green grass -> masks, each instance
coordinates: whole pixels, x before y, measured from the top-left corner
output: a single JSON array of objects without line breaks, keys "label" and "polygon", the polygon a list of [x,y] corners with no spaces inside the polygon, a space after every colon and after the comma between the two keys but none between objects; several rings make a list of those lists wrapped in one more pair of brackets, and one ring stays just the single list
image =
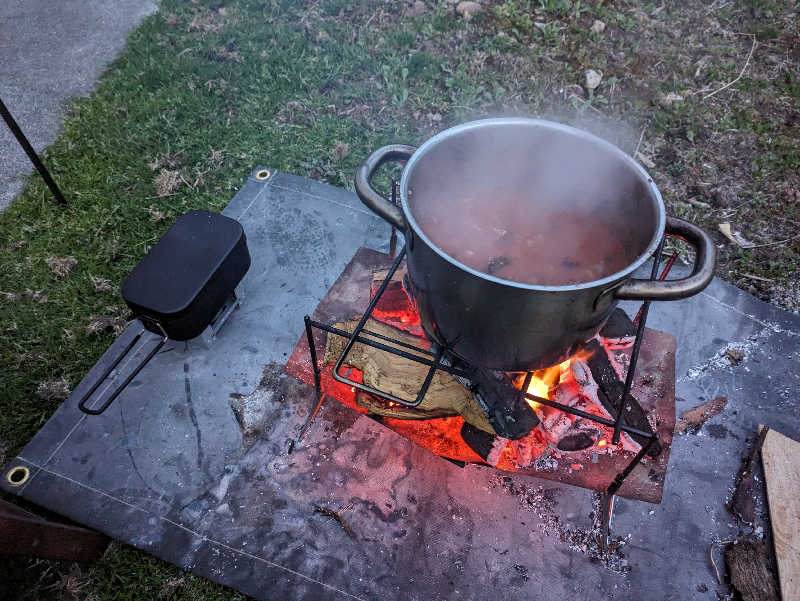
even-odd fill
[{"label": "green grass", "polygon": [[[419,143],[434,132],[466,119],[499,114],[531,114],[582,124],[633,152],[642,131],[640,153],[656,165],[651,171],[662,190],[670,212],[691,219],[711,231],[722,248],[719,275],[768,299],[777,286],[798,286],[800,239],[794,238],[800,221],[798,77],[791,8],[776,2],[728,3],[709,13],[706,2],[671,3],[558,0],[488,2],[484,12],[465,22],[446,1],[428,2],[426,13],[407,18],[400,2],[291,1],[183,2],[164,0],[159,12],[140,25],[90,97],[73,102],[59,139],[46,153],[46,161],[71,202],[66,209],[56,206],[37,177],[32,177],[21,196],[0,218],[0,290],[13,296],[0,296],[0,368],[4,376],[0,398],[0,449],[9,457],[17,453],[59,405],[58,398],[40,399],[39,384],[65,378],[73,388],[112,340],[112,332],[88,333],[91,316],[119,316],[123,304],[117,292],[121,280],[176,216],[191,208],[221,209],[257,163],[350,188],[353,170],[369,151],[387,142]],[[81,599],[156,599],[165,581],[179,576],[178,570],[130,548],[116,547],[107,557],[79,575]],[[188,575],[174,599],[235,599],[239,596]],[[18,562],[11,571],[32,587],[41,574],[68,573],[66,566]],[[725,220],[761,247],[748,250],[729,244],[716,230]],[[752,33],[759,41],[748,69],[733,87],[704,100],[704,96],[738,76],[753,41]],[[52,256],[78,259],[70,274],[58,278],[45,261]],[[581,86],[586,68],[603,71],[602,85],[588,94]],[[39,585],[36,598],[65,597],[64,586],[45,590]],[[669,106],[661,100],[670,91],[683,97]],[[173,180],[159,197],[155,179]],[[109,291],[96,290],[96,277],[111,282]],[[37,303],[27,289],[47,296],[47,303]],[[596,19],[607,24],[603,32],[589,30]]]}]

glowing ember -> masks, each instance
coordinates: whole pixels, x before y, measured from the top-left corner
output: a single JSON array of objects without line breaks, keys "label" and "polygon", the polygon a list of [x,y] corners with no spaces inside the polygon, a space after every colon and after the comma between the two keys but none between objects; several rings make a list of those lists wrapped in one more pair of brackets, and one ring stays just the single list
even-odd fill
[{"label": "glowing ember", "polygon": [[[382,402],[386,408],[397,411],[398,418],[388,414],[384,415],[383,424],[407,438],[439,455],[460,461],[485,463],[502,470],[548,473],[557,470],[562,453],[582,452],[586,462],[594,449],[609,456],[614,446],[610,444],[611,429],[530,399],[526,399],[539,418],[539,425],[522,438],[514,440],[502,439],[471,421],[465,420],[465,414],[436,417],[401,417],[413,411],[399,403],[370,396],[349,385],[344,386],[332,379],[329,364],[322,373],[323,390],[344,404],[362,413],[370,413],[375,403]],[[598,387],[587,362],[592,356],[591,352],[580,351],[559,364],[530,373],[527,394],[571,407],[593,415],[611,418],[597,396]],[[393,281],[373,313],[376,320],[415,336],[421,348],[430,348],[421,328],[419,315],[400,281]],[[597,337],[616,372],[624,372],[626,366],[619,364],[614,351],[626,349],[633,339],[608,339]],[[619,449],[635,453],[639,447],[623,434]],[[516,388],[522,389],[527,373],[514,373],[512,378]],[[365,375],[353,366],[350,376],[361,383]],[[573,470],[583,470],[583,463],[565,463]],[[475,446],[471,446],[464,436],[470,436]],[[570,460],[575,461],[579,457],[571,454]],[[590,446],[580,446],[584,441]]]}]

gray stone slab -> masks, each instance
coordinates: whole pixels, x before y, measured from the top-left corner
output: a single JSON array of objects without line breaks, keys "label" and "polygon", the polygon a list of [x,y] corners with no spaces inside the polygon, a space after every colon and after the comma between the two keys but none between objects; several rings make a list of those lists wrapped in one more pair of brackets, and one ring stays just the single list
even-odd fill
[{"label": "gray stone slab", "polygon": [[[287,449],[314,403],[312,390],[279,373],[302,331],[302,315],[311,312],[360,245],[384,251],[389,229],[365,210],[352,193],[284,174],[275,174],[264,183],[251,177],[224,211],[243,222],[254,262],[242,285],[245,299],[210,347],[196,341],[168,344],[102,417],[83,416],[76,408],[77,398],[137,327],[131,326],[11,465],[28,465],[34,474],[23,487],[13,488],[3,478],[3,488],[193,571],[262,599],[486,599],[491,597],[538,599],[709,599],[719,589],[708,561],[709,545],[737,533],[724,506],[743,451],[759,422],[799,439],[800,316],[785,313],[717,280],[702,294],[681,302],[654,304],[648,324],[678,337],[678,412],[722,394],[730,400],[725,410],[700,429],[674,438],[662,505],[617,499],[613,535],[624,537],[624,561],[599,561],[592,540],[592,493],[524,476],[511,476],[475,466],[460,468],[423,450],[371,420],[335,403],[326,403],[303,442],[290,455]],[[230,394],[260,398],[267,420],[266,432],[251,446],[245,442],[229,404]],[[315,506],[339,510],[354,535],[352,539],[336,521],[315,511]],[[734,367],[723,354],[726,348],[743,348],[744,359]]]},{"label": "gray stone slab", "polygon": [[[114,2],[99,0],[2,0],[0,7],[0,95],[35,149],[39,152],[55,141],[63,116],[63,107],[70,98],[87,94],[93,88],[98,77],[123,47],[131,29],[157,8],[154,0],[118,0]],[[33,170],[32,165],[4,123],[0,122],[0,210],[4,209],[21,190],[25,176]]]}]

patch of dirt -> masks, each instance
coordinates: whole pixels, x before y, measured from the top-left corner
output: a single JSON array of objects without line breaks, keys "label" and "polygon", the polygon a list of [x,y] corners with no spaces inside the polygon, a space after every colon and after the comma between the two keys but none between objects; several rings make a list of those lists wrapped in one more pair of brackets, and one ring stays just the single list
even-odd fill
[{"label": "patch of dirt", "polygon": [[45,259],[45,262],[51,270],[54,273],[59,277],[63,277],[69,274],[74,267],[78,263],[77,259],[71,256],[63,257],[51,256]]},{"label": "patch of dirt", "polygon": [[110,280],[104,278],[98,277],[90,276],[94,291],[101,293],[105,292],[109,292],[113,290]]},{"label": "patch of dirt", "polygon": [[99,334],[108,330],[112,330],[115,336],[119,336],[126,329],[129,316],[129,312],[126,308],[115,306],[106,306],[106,311],[110,315],[92,315],[86,329],[89,335]]},{"label": "patch of dirt", "polygon": [[162,197],[169,196],[177,190],[181,183],[181,175],[179,170],[171,170],[162,168],[154,179],[153,183],[157,196]]},{"label": "patch of dirt", "polygon": [[61,401],[65,400],[69,395],[71,391],[69,384],[69,380],[64,376],[55,380],[51,380],[42,382],[37,386],[36,393],[42,400],[52,401],[54,400]]}]

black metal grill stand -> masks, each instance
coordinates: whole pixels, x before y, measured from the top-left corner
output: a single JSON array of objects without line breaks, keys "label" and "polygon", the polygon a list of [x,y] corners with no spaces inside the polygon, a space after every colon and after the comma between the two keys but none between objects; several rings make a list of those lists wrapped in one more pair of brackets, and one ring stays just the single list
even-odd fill
[{"label": "black metal grill stand", "polygon": [[[302,428],[297,442],[301,441],[311,422],[319,411],[325,396],[321,384],[321,370],[318,364],[313,327],[331,334],[347,338],[347,342],[333,369],[333,379],[369,394],[410,407],[416,407],[421,403],[436,371],[440,370],[469,380],[470,376],[465,371],[445,365],[441,360],[448,349],[432,342],[431,351],[367,330],[365,326],[396,271],[404,259],[406,250],[405,245],[397,255],[385,278],[353,331],[348,332],[317,321],[306,315],[304,319],[318,403]],[[613,479],[601,495],[600,502],[601,511],[602,545],[607,545],[610,535],[610,526],[614,496],[632,471],[641,461],[657,439],[657,434],[643,431],[624,423],[626,399],[632,386],[648,314],[650,302],[646,301],[642,306],[623,392],[617,404],[617,415],[613,420],[585,412],[554,401],[536,396],[527,392],[532,375],[528,373],[520,393],[525,398],[572,415],[593,421],[614,429],[612,442],[616,445],[622,432],[648,439],[636,455]],[[430,367],[415,400],[405,399],[355,381],[340,373],[348,355],[356,342],[360,343]],[[651,281],[656,279],[666,235],[655,252],[651,274]],[[391,342],[395,347],[384,344],[381,340]]]}]

